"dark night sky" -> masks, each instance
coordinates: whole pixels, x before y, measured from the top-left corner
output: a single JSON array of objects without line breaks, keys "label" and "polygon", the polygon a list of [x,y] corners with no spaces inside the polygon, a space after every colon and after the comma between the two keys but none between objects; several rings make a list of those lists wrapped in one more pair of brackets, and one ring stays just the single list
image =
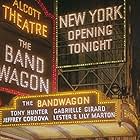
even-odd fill
[{"label": "dark night sky", "polygon": [[116,2],[118,5],[121,1],[122,3],[122,0],[111,0],[113,1],[109,0],[57,0],[59,1],[58,4],[58,8],[61,14],[61,9],[63,9],[62,12],[65,13],[71,13],[68,11],[82,11],[86,9],[92,9],[97,8],[95,9],[99,8],[104,7],[111,5],[112,7],[112,5],[116,5]]}]

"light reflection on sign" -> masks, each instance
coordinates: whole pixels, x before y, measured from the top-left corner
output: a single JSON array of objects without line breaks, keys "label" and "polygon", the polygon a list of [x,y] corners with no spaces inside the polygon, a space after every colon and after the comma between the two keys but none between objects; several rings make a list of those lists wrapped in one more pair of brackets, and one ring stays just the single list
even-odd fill
[{"label": "light reflection on sign", "polygon": [[136,107],[134,106],[131,105],[133,104],[130,104],[126,102],[121,105],[122,109],[122,121],[126,121],[126,122],[130,123],[130,124],[135,126],[135,128],[138,127],[138,117],[136,113]]}]

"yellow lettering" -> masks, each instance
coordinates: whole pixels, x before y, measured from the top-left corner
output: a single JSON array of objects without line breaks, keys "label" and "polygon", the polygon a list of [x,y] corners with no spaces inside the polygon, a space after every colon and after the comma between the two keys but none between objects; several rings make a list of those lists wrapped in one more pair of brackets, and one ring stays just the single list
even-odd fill
[{"label": "yellow lettering", "polygon": [[72,98],[72,105],[75,105],[76,103],[76,98]]},{"label": "yellow lettering", "polygon": [[19,2],[16,0],[15,0],[12,6],[16,6],[16,8],[20,10],[21,11],[22,11],[27,14],[34,17],[35,18],[36,16],[39,21],[40,19],[41,12],[40,12],[37,10],[31,7],[24,3],[23,5],[22,1],[19,1]]},{"label": "yellow lettering", "polygon": [[9,19],[11,22],[13,18],[13,23],[17,22],[16,21],[16,13],[15,9],[13,13],[12,10],[12,8],[10,8],[10,15]]},{"label": "yellow lettering", "polygon": [[22,21],[22,17],[18,12],[17,14],[17,26],[21,28],[20,22],[21,24]]},{"label": "yellow lettering", "polygon": [[29,34],[29,30],[27,18],[24,22],[22,29],[23,31],[25,27],[26,29]]},{"label": "yellow lettering", "polygon": [[33,10],[32,7],[29,7],[28,10],[28,14],[31,15],[33,14]]},{"label": "yellow lettering", "polygon": [[47,31],[47,26],[43,25],[42,35],[45,37],[47,37],[47,33],[48,29]]},{"label": "yellow lettering", "polygon": [[62,98],[56,99],[58,98],[43,100],[38,100],[37,102],[37,106],[40,107],[56,106],[62,106],[66,105],[64,106],[70,105],[74,105],[89,104],[90,102],[90,97],[89,96],[87,97],[80,97],[66,98]]},{"label": "yellow lettering", "polygon": [[17,6],[15,7],[20,8],[18,6],[18,2],[19,1],[15,0],[13,4],[13,6]]},{"label": "yellow lettering", "polygon": [[25,13],[28,13],[28,5],[26,4],[24,4],[23,7]]},{"label": "yellow lettering", "polygon": [[42,35],[41,34],[41,24],[37,23],[36,24],[36,34]]},{"label": "yellow lettering", "polygon": [[35,9],[33,9],[34,13],[33,16],[36,17],[36,13],[37,13],[37,17],[39,21],[40,19],[41,12],[40,12]]},{"label": "yellow lettering", "polygon": [[7,11],[10,7],[3,5],[2,6],[4,9],[4,18],[7,19]]},{"label": "yellow lettering", "polygon": [[41,12],[37,11],[38,15],[38,20],[40,20],[40,18]]},{"label": "yellow lettering", "polygon": [[30,25],[30,32],[33,34],[34,27],[35,23],[31,21],[29,21]]},{"label": "yellow lettering", "polygon": [[42,107],[41,100],[38,100],[37,103],[37,107]]},{"label": "yellow lettering", "polygon": [[[45,25],[43,25],[39,23],[34,22],[25,18],[25,20],[22,15],[11,8],[7,6],[3,5],[2,5],[4,12],[4,19],[5,19],[12,22],[13,23],[14,23],[20,28],[28,33],[35,34],[43,37],[47,37],[48,29],[49,28]],[[25,4],[23,10],[25,11],[23,12],[28,12],[27,10],[28,8],[29,10],[28,5]],[[30,15],[32,10],[33,13],[33,10],[31,6],[30,9]],[[15,1],[13,5],[14,5],[18,4],[16,2],[18,1]]]},{"label": "yellow lettering", "polygon": [[22,3],[23,2],[19,1],[19,8],[22,12],[23,11],[22,7]]}]

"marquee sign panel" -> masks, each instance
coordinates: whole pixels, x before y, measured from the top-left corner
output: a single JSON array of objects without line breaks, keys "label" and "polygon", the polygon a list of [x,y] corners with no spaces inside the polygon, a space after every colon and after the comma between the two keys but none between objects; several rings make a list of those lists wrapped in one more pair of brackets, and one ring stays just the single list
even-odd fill
[{"label": "marquee sign panel", "polygon": [[118,113],[117,106],[118,102],[113,100],[107,100],[103,101],[102,96],[102,94],[98,91],[94,90],[92,91],[85,91],[61,93],[46,95],[34,96],[16,97],[11,103],[9,107],[4,107],[0,109],[1,113],[1,120],[0,124],[3,126],[10,126],[31,125],[38,125],[57,124],[73,124],[89,122],[89,123],[96,122],[94,123],[107,122],[115,122],[118,117]]},{"label": "marquee sign panel", "polygon": [[[58,15],[58,64],[60,68],[74,67],[79,66],[112,63],[121,62],[125,61],[126,53],[125,55],[126,45],[126,1],[122,0],[114,1],[108,1],[104,2],[103,0],[88,0],[87,3],[81,1],[77,1],[71,0],[73,1],[68,2],[64,0],[59,0],[58,3],[58,11],[57,9]],[[73,7],[68,6],[73,4]]]}]

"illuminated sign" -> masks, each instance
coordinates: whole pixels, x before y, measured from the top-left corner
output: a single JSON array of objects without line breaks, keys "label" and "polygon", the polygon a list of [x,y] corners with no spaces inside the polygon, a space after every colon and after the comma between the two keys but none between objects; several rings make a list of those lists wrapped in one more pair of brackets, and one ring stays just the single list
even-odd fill
[{"label": "illuminated sign", "polygon": [[0,109],[1,111],[1,120],[0,124],[3,126],[12,126],[27,125],[60,124],[65,124],[87,122],[93,122],[97,123],[102,122],[115,122],[118,116],[117,109],[117,107],[118,101],[110,100],[104,100],[103,102],[101,94],[99,91],[94,90],[92,91],[82,91],[76,92],[60,93],[48,95],[32,96],[21,97],[17,97],[12,101],[10,106],[5,108],[5,107]]},{"label": "illuminated sign", "polygon": [[52,91],[52,84],[54,88],[56,74],[55,71],[55,59],[54,61],[55,55],[54,51],[55,43],[55,34],[54,36],[55,28],[55,18],[49,13],[44,5],[41,1],[35,0],[29,0],[31,1],[23,0],[24,1],[16,0],[2,0],[0,3],[0,17],[1,15],[0,24],[0,51],[0,86],[6,88],[5,93],[8,89],[14,90],[18,92],[29,94],[44,94],[48,93]]},{"label": "illuminated sign", "polygon": [[[115,1],[113,2],[108,0],[105,4],[103,0],[100,1],[96,0],[97,1],[88,0],[86,5],[86,1],[82,2],[78,5],[78,2],[72,1],[71,2],[76,8],[69,9],[68,4],[65,0],[58,0],[58,34],[59,32],[58,42],[59,66],[62,67],[71,67],[87,65],[101,64],[110,63],[121,62],[125,61],[125,57],[126,37],[125,38],[126,30],[126,25],[125,8],[126,8],[124,0]],[[83,3],[84,8],[81,7]],[[110,55],[114,53],[114,56]],[[77,58],[77,61],[73,60]]]},{"label": "illuminated sign", "polygon": [[[48,25],[39,23],[41,19],[42,13],[38,10],[30,5],[29,5],[23,1],[24,2],[17,0],[13,0],[9,7],[8,1],[7,3],[2,4],[3,18],[7,21],[8,21],[14,24],[22,30],[28,33],[29,33],[41,36],[47,38],[48,34]],[[35,20],[36,20],[36,22],[32,20],[31,19],[31,18]],[[23,15],[27,14],[26,15],[26,16]],[[28,17],[28,18],[25,17],[29,16]],[[10,3],[10,0],[9,1]]]}]

